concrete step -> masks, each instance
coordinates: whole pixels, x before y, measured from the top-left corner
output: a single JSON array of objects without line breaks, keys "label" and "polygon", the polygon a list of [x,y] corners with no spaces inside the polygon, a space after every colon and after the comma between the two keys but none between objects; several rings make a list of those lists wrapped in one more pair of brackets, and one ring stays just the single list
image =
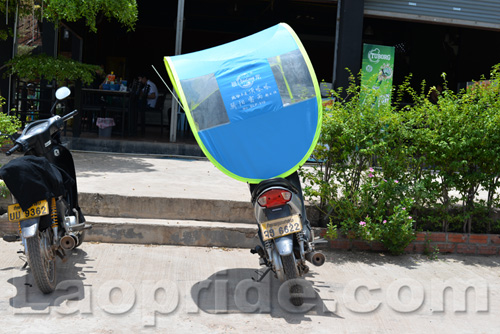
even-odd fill
[{"label": "concrete step", "polygon": [[190,220],[118,218],[96,216],[86,216],[87,223],[92,224],[93,228],[86,231],[85,242],[92,242],[146,244],[153,244],[210,247],[247,248],[252,248],[259,243],[257,232],[257,225],[221,222],[213,222]]},{"label": "concrete step", "polygon": [[67,143],[68,147],[72,150],[78,150],[96,152],[109,152],[118,153],[141,154],[157,154],[183,156],[200,157],[204,157],[205,156],[200,147],[195,143],[164,143],[144,141],[135,141],[120,139],[107,139],[103,140],[102,138],[84,138],[64,137],[63,141]]},{"label": "concrete step", "polygon": [[251,224],[255,224],[255,218],[252,205],[248,202],[207,199],[178,198],[131,196],[91,193],[79,193],[79,203],[85,216],[121,217],[136,218],[159,219],[172,219],[206,221],[221,221],[233,223]]},{"label": "concrete step", "polygon": [[[114,243],[172,245],[205,247],[245,248],[250,250],[261,243],[257,235],[258,229],[257,224],[247,224],[220,222],[213,222],[190,220],[118,218],[95,216],[86,216],[86,224],[92,224],[92,228],[86,231],[85,242],[93,242]],[[315,235],[319,237],[321,228],[313,228]],[[317,244],[318,249],[323,248],[324,244]]]}]

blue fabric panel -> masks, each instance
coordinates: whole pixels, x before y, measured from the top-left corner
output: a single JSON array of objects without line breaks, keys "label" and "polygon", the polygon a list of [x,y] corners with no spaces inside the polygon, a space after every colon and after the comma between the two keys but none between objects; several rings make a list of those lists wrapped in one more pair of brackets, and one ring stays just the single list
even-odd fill
[{"label": "blue fabric panel", "polygon": [[[314,139],[318,117],[316,99],[310,99],[285,108],[278,112],[269,113],[247,119],[243,122],[232,123],[230,127],[226,125],[199,132],[199,136],[212,156],[225,168],[236,175],[251,179],[265,179],[275,177],[292,168],[304,157]],[[242,158],[247,163],[241,164]],[[253,159],[244,159],[251,156]],[[227,152],[234,152],[228,155]]]},{"label": "blue fabric panel", "polygon": [[238,63],[244,64],[253,59],[267,59],[267,58],[292,51],[298,48],[296,42],[286,29],[279,25],[272,27],[247,37],[219,46],[204,50],[183,55],[175,56],[171,57],[174,64],[180,80],[201,76],[216,72],[222,68],[228,67],[226,62],[230,62],[229,67],[238,66]]},{"label": "blue fabric panel", "polygon": [[272,111],[278,110],[282,108],[282,103],[278,88],[269,63],[265,58],[261,60],[242,64],[242,66],[234,66],[226,69],[215,74],[230,122],[234,122],[243,120]]}]

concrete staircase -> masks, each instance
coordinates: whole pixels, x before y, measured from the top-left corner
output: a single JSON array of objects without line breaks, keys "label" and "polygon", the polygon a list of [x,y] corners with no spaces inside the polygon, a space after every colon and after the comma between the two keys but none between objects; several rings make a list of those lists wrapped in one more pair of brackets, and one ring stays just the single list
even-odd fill
[{"label": "concrete staircase", "polygon": [[142,197],[80,193],[80,205],[88,223],[92,224],[93,228],[87,232],[85,241],[145,244],[164,244],[190,246],[207,246],[237,248],[252,248],[258,243],[257,232],[257,227],[253,213],[253,209],[250,203],[234,201],[178,198]]},{"label": "concrete staircase", "polygon": [[[79,202],[87,221],[93,224],[93,228],[87,231],[86,241],[147,244],[166,244],[192,246],[238,247],[247,248],[253,247],[258,243],[257,230],[252,206],[249,202],[224,200],[157,197],[158,193],[152,196],[130,196],[96,193],[79,193]],[[198,145],[179,143],[160,143],[119,140],[109,140],[103,141],[81,138],[68,138],[69,148],[77,150],[125,153],[156,154],[192,157],[205,157]]]},{"label": "concrete staircase", "polygon": [[[256,223],[251,202],[221,200],[132,196],[91,193],[79,193],[80,206],[88,224],[92,224],[92,229],[86,231],[85,241],[92,242],[177,245],[188,246],[241,248],[252,248],[259,243]],[[6,213],[0,217],[0,236],[17,233],[17,225],[8,222]],[[315,209],[308,207],[308,217],[312,218]]]}]

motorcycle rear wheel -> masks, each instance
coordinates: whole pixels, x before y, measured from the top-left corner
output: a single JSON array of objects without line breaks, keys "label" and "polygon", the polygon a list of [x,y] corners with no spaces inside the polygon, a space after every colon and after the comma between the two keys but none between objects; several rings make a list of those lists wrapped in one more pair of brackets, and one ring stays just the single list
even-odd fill
[{"label": "motorcycle rear wheel", "polygon": [[27,257],[29,266],[34,277],[36,284],[42,293],[47,294],[53,292],[56,287],[56,258],[51,249],[52,241],[52,233],[50,229],[43,232],[38,231],[33,237],[26,238]]},{"label": "motorcycle rear wheel", "polygon": [[299,284],[297,284],[296,280],[299,276],[294,254],[293,253],[285,256],[281,256],[281,258],[286,279],[286,283],[288,284],[289,292],[291,296],[291,303],[295,306],[301,306],[303,303],[302,292],[303,294],[303,287]]}]

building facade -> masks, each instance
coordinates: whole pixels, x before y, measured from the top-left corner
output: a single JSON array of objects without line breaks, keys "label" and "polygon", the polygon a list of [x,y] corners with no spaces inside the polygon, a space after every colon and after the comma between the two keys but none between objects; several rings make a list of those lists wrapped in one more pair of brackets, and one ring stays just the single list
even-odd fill
[{"label": "building facade", "polygon": [[[500,62],[498,46],[500,42],[500,0],[453,1],[358,0],[184,0],[155,2],[138,0],[139,18],[135,31],[127,32],[116,22],[110,22],[104,19],[97,24],[98,34],[89,32],[83,23],[67,23],[58,29],[43,26],[44,49],[62,54],[87,63],[102,65],[107,73],[112,71],[119,77],[132,82],[139,72],[148,72],[160,89],[166,92],[171,88],[163,62],[164,56],[197,51],[232,41],[267,28],[280,22],[288,23],[301,39],[315,69],[318,80],[332,83],[333,87],[345,87],[348,83],[349,71],[356,75],[360,69],[363,43],[396,47],[393,84],[400,84],[408,74],[413,74],[413,83],[418,87],[423,79],[430,85],[442,84],[442,73],[446,73],[449,89],[459,90],[467,81],[480,80],[482,75],[487,76],[492,66]],[[5,47],[10,42],[4,42],[2,48],[2,62],[12,54]],[[165,86],[153,71],[151,65],[157,68],[169,87]],[[9,86],[2,77],[1,90],[4,95]]]}]

